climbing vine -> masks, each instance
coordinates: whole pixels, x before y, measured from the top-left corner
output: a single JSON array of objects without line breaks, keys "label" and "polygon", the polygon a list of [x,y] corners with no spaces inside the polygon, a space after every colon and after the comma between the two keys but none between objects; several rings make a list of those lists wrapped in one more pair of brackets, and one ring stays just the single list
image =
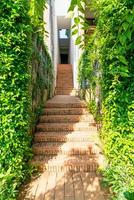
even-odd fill
[{"label": "climbing vine", "polygon": [[[103,127],[101,132],[101,136],[104,143],[104,149],[109,161],[109,164],[106,173],[109,180],[112,185],[112,188],[116,195],[115,199],[123,200],[124,199],[133,199],[134,195],[134,181],[133,158],[132,154],[134,146],[132,141],[134,140],[134,125],[132,121],[134,118],[134,95],[133,97],[134,91],[134,60],[133,56],[134,50],[133,46],[134,32],[134,27],[132,26],[132,22],[134,18],[134,14],[133,5],[132,1],[105,1],[101,0],[97,7],[98,17],[98,22],[96,32],[97,32],[98,48],[100,60],[102,71],[103,113]],[[95,3],[96,6],[96,0]]]},{"label": "climbing vine", "polygon": [[32,0],[30,4],[30,13],[32,28],[32,53],[31,57],[32,63],[32,109],[34,114],[32,119],[36,122],[41,111],[41,109],[44,105],[45,101],[52,96],[53,90],[53,77],[54,79],[53,72],[53,66],[51,58],[49,54],[48,49],[44,41],[44,36],[47,37],[48,33],[45,29],[46,22],[44,21],[43,17],[44,9],[46,9],[48,5],[46,0],[42,0],[36,1],[38,0]]},{"label": "climbing vine", "polygon": [[[102,122],[101,137],[104,144],[104,151],[108,161],[108,165],[105,174],[108,181],[113,192],[113,199],[124,200],[130,200],[134,199],[134,172],[133,168],[134,164],[133,160],[134,138],[134,66],[134,47],[133,43],[134,37],[134,28],[133,24],[134,18],[134,5],[132,0],[99,0],[101,1],[92,0],[90,5],[94,11],[96,22],[95,38],[92,44],[92,48],[87,48],[89,53],[88,54],[87,66],[81,65],[81,63],[85,61],[84,53],[80,65],[80,69],[79,80],[84,74],[85,78],[89,77],[89,81],[92,81],[87,69],[92,69],[97,57],[97,61],[100,67],[99,68],[101,88],[102,108]],[[72,0],[73,9],[80,6],[77,1]],[[86,43],[87,47],[90,44]],[[91,52],[93,48],[95,51]],[[95,56],[91,55],[95,54]]]},{"label": "climbing vine", "polygon": [[[36,96],[39,95],[38,103],[43,100],[42,94],[45,87],[45,89],[49,90],[51,86],[50,81],[52,82],[52,69],[53,71],[51,60],[45,45],[43,43],[43,25],[41,25],[43,9],[44,9],[44,1],[39,1],[11,0],[6,1],[2,0],[0,2],[0,199],[15,200],[17,196],[19,187],[22,182],[29,175],[30,171],[27,163],[31,155],[31,128],[33,100],[34,91],[33,82],[40,87],[41,94],[36,92]],[[35,76],[33,77],[32,72],[34,71],[33,61],[35,53],[36,48],[36,56],[38,56],[38,64],[37,68],[42,68],[44,71],[38,75],[36,70]],[[43,78],[47,80],[44,87],[42,83]],[[34,39],[36,33],[36,40],[39,44],[33,42],[33,37]],[[35,11],[40,8],[38,16]],[[33,106],[35,107],[39,107],[39,103]],[[41,80],[39,76],[43,76]],[[33,47],[35,43],[35,49]],[[40,79],[33,78],[38,77]],[[38,4],[40,2],[40,7]]]},{"label": "climbing vine", "polygon": [[[82,0],[71,0],[70,6],[68,10],[69,14],[70,12],[73,18],[73,23],[74,21],[72,28],[71,26],[72,31],[72,35],[77,35],[77,37],[75,43],[77,45],[79,45],[79,47],[84,49],[86,41],[87,43],[89,39],[90,38],[88,34],[85,31],[89,29],[89,22],[86,20],[85,15],[85,10],[89,8],[90,6],[90,1]],[[82,31],[83,30],[79,36],[79,24]],[[77,13],[76,11],[77,9]]]},{"label": "climbing vine", "polygon": [[16,194],[16,190],[26,171],[26,167],[25,163],[28,159],[30,155],[30,140],[29,130],[31,106],[31,94],[29,86],[31,81],[31,77],[30,73],[31,69],[30,62],[29,58],[31,54],[31,26],[30,19],[28,14],[29,8],[29,3],[25,1],[20,1],[18,0],[15,4],[13,0],[7,1],[2,0],[0,3],[0,65],[0,134],[0,199],[15,199]]}]

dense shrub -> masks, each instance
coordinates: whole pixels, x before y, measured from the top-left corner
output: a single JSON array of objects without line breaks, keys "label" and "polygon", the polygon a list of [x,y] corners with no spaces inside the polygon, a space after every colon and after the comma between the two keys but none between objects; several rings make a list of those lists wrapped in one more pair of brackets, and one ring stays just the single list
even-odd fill
[{"label": "dense shrub", "polygon": [[98,20],[96,32],[96,36],[98,41],[99,61],[101,64],[102,71],[103,113],[103,127],[101,132],[101,136],[103,140],[105,153],[108,157],[109,163],[106,173],[109,180],[112,185],[113,191],[117,194],[115,198],[119,200],[128,199],[133,199],[132,195],[134,191],[134,169],[132,153],[134,148],[134,143],[131,141],[134,141],[134,105],[134,47],[133,43],[134,35],[134,29],[132,21],[134,20],[133,5],[132,0],[126,1],[122,0],[118,1],[108,1],[101,0],[98,4],[97,0],[95,5],[96,5]]},{"label": "dense shrub", "polygon": [[0,3],[0,126],[0,192],[0,200],[9,199],[14,199],[16,195],[16,188],[22,180],[26,170],[25,162],[28,160],[30,152],[29,145],[30,145],[29,126],[30,122],[31,102],[31,90],[30,92],[31,76],[30,74],[31,70],[30,64],[31,46],[30,37],[32,28],[31,30],[30,20],[28,15],[29,7],[29,3],[26,1],[19,0],[15,2],[12,0],[7,1],[1,0]]},{"label": "dense shrub", "polygon": [[[114,200],[130,200],[134,199],[134,161],[133,156],[134,142],[134,43],[133,45],[134,37],[134,28],[133,24],[134,18],[134,4],[133,0],[92,0],[91,2],[97,21],[96,25],[95,38],[92,47],[95,51],[92,53],[96,56],[92,56],[91,52],[88,59],[93,66],[96,59],[97,58],[99,65],[99,71],[101,75],[101,79],[100,79],[102,91],[102,114],[103,120],[102,124],[101,137],[104,144],[104,151],[108,161],[108,166],[105,174],[109,182],[113,192]],[[72,11],[76,6],[84,13],[82,9],[82,1],[78,0],[79,1],[72,0],[70,10]],[[87,61],[88,66],[81,68],[81,75],[85,74],[88,71],[87,68],[91,69],[91,64],[90,66]],[[79,16],[77,21],[81,22],[81,16]],[[85,59],[83,56],[83,62]],[[85,29],[84,25],[83,29]]]},{"label": "dense shrub", "polygon": [[[40,1],[40,8],[37,1],[13,0],[1,0],[0,3],[0,200],[5,200],[3,199],[11,200],[16,199],[19,187],[23,180],[29,175],[30,169],[27,163],[31,155],[31,136],[32,117],[39,108],[43,102],[43,93],[46,89],[49,97],[49,94],[52,86],[53,76],[52,71],[53,71],[51,59],[43,40],[43,22],[42,24],[43,15],[44,1]],[[34,11],[38,9],[41,12],[38,14]],[[35,62],[36,66],[37,71],[35,68]],[[35,18],[34,14],[37,14]],[[41,82],[45,80],[45,83]]]}]

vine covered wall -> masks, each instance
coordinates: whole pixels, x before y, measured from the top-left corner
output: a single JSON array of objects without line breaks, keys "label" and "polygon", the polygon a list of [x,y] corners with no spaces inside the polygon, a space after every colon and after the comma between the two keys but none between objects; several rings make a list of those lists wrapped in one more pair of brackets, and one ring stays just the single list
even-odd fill
[{"label": "vine covered wall", "polygon": [[[104,146],[104,150],[108,163],[106,170],[105,169],[106,180],[109,184],[113,195],[113,199],[118,200],[130,200],[134,199],[134,162],[133,158],[134,140],[134,43],[133,45],[134,37],[134,28],[133,24],[134,18],[134,4],[132,0],[93,0],[87,3],[85,0],[79,1],[72,0],[69,10],[70,12],[77,8],[80,12],[79,19],[75,19],[73,29],[78,25],[75,21],[83,24],[83,30],[86,30],[86,21],[81,17],[81,13],[85,13],[85,7],[82,5],[86,3],[86,9],[93,9],[96,19],[96,29],[93,38],[94,38],[91,47],[90,42],[86,42],[87,46],[81,59],[79,67],[79,80],[83,80],[83,74],[89,84],[88,88],[90,95],[93,81],[90,75],[94,75],[95,85],[94,92],[97,85],[101,86],[100,98],[102,114],[102,123],[101,136]],[[95,76],[94,67],[96,64],[96,60],[99,68],[97,70],[98,72]],[[92,107],[95,112],[96,109],[95,103]],[[99,73],[99,83],[97,80],[98,75]],[[87,40],[87,36],[84,31],[85,36]],[[81,47],[81,41],[79,41],[80,45]],[[90,97],[89,99],[91,104]],[[83,47],[83,40],[82,45]]]},{"label": "vine covered wall", "polygon": [[133,28],[134,12],[133,1],[129,0],[123,1],[124,0],[116,1],[105,1],[101,0],[98,5],[97,1],[94,1],[97,10],[97,15],[98,21],[96,30],[98,45],[99,57],[99,61],[101,65],[102,73],[102,80],[103,118],[101,136],[104,143],[104,150],[109,162],[107,167],[106,174],[108,179],[112,185],[112,188],[116,195],[115,199],[121,200],[128,199],[130,200],[134,198],[134,176],[133,163],[134,135],[134,47],[133,43],[134,39],[134,26]]},{"label": "vine covered wall", "polygon": [[0,199],[15,200],[17,197],[19,187],[24,180],[30,173],[30,168],[27,161],[31,158],[31,154],[32,128],[37,118],[38,111],[41,105],[45,103],[46,99],[52,95],[50,91],[53,83],[53,66],[50,57],[43,39],[44,28],[43,17],[43,11],[45,7],[45,1],[40,1],[10,0],[6,1],[2,0],[0,2]]},{"label": "vine covered wall", "polygon": [[100,65],[98,61],[98,57],[97,48],[95,44],[96,43],[95,39],[95,35],[92,35],[88,42],[88,44],[85,48],[80,58],[79,64],[78,69],[79,67],[78,74],[78,79],[80,87],[79,91],[79,95],[80,97],[85,99],[86,100],[89,111],[93,114],[99,128],[101,121],[102,116],[101,118],[102,107],[101,105],[102,101],[101,86],[101,82],[100,80],[101,76],[101,72]]}]

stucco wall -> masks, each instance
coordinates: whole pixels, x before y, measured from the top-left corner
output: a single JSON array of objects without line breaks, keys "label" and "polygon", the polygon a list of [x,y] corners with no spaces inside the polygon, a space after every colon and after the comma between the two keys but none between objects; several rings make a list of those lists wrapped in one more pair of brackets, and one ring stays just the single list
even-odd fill
[{"label": "stucco wall", "polygon": [[45,28],[48,33],[48,35],[47,37],[44,33],[44,38],[48,47],[48,49],[52,58],[52,60],[54,67],[54,85],[53,90],[55,90],[56,83],[57,71],[57,65],[59,62],[59,50],[58,39],[57,20],[55,10],[55,0],[48,0],[47,7],[47,8],[44,12],[44,20],[46,23]]},{"label": "stucco wall", "polygon": [[[75,35],[71,36],[70,41],[70,63],[72,64],[73,68],[73,76],[74,88],[77,89],[79,88],[78,79],[77,81],[78,77],[78,66],[80,57],[82,53],[82,51],[79,47],[78,45],[75,45],[75,41],[78,36],[82,34],[82,30],[81,29],[79,24],[78,29],[78,34],[74,36]],[[78,11],[76,9],[74,17],[76,17],[78,15]],[[71,27],[73,24],[73,19],[71,22]]]}]

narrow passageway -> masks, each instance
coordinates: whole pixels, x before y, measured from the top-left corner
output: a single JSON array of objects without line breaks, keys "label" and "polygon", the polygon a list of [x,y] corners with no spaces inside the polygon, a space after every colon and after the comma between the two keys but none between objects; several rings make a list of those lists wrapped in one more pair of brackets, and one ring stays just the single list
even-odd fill
[{"label": "narrow passageway", "polygon": [[27,186],[22,199],[37,200],[108,200],[108,193],[102,188],[100,183],[101,177],[97,172],[98,168],[104,165],[102,152],[95,122],[92,115],[88,113],[85,102],[82,101],[77,97],[70,94],[73,89],[72,74],[71,65],[59,65],[58,68],[57,87],[56,92],[57,95],[47,102],[46,106],[43,111],[43,113],[40,117],[39,124],[37,125],[34,140],[33,149],[34,157],[32,161],[33,164],[39,166],[42,170],[41,175],[35,179]]},{"label": "narrow passageway", "polygon": [[57,73],[57,78],[56,91],[56,95],[69,95],[73,94],[73,80],[72,65],[68,64],[60,64],[59,66],[58,64]]}]

